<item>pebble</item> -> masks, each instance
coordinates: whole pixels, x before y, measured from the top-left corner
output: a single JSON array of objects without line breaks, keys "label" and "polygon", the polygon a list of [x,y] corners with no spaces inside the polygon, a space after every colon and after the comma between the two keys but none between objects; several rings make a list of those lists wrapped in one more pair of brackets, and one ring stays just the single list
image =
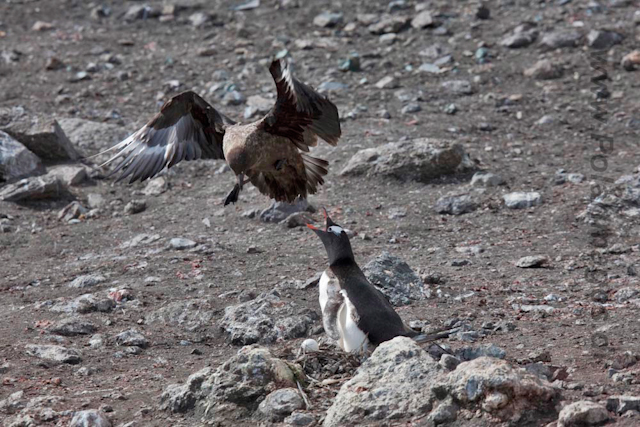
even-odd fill
[{"label": "pebble", "polygon": [[319,346],[317,341],[313,339],[309,338],[304,340],[301,345],[301,348],[304,353],[311,353],[318,352],[319,350]]},{"label": "pebble", "polygon": [[411,26],[416,29],[423,29],[429,27],[434,26],[435,23],[430,11],[422,11],[414,17],[411,21]]},{"label": "pebble", "polygon": [[420,112],[422,108],[421,108],[419,104],[411,103],[412,104],[408,104],[401,109],[401,113],[404,114],[411,114],[415,113]]},{"label": "pebble", "polygon": [[504,180],[501,176],[488,172],[483,171],[479,171],[474,174],[471,180],[470,185],[474,187],[494,187],[499,186],[505,184]]},{"label": "pebble", "polygon": [[202,12],[196,12],[189,16],[188,20],[192,26],[198,28],[203,26],[210,21],[211,21],[211,16],[206,13]]},{"label": "pebble", "polygon": [[452,94],[457,95],[469,95],[473,93],[472,87],[469,81],[463,80],[454,80],[452,81],[446,81],[441,84],[441,87]]},{"label": "pebble", "polygon": [[450,195],[442,197],[438,199],[434,208],[436,212],[441,214],[460,215],[472,212],[477,209],[478,205],[474,202],[469,194],[460,194],[458,195]]},{"label": "pebble", "polygon": [[634,71],[640,64],[640,50],[634,50],[623,57],[621,61],[621,66],[627,71]]}]

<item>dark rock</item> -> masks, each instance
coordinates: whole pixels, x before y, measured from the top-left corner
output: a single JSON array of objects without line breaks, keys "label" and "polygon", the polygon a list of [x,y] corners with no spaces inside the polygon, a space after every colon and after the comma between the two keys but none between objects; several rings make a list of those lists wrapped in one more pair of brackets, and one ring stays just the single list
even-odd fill
[{"label": "dark rock", "polygon": [[311,205],[310,205],[306,199],[297,199],[294,203],[278,202],[273,202],[271,206],[260,213],[260,219],[265,222],[272,222],[279,223],[286,220],[290,216],[293,214],[303,212],[315,212],[315,208]]},{"label": "dark rock", "polygon": [[442,197],[436,201],[435,211],[441,214],[460,215],[472,212],[478,208],[478,205],[472,199],[470,194],[459,194],[455,195],[450,195]]},{"label": "dark rock", "polygon": [[274,391],[266,396],[266,398],[259,404],[258,411],[261,416],[272,422],[282,422],[286,416],[290,415],[295,409],[301,409],[305,406],[302,398],[298,390],[294,388],[283,388]]},{"label": "dark rock", "polygon": [[51,333],[64,336],[68,336],[85,335],[94,333],[97,329],[95,325],[89,322],[80,319],[74,318],[67,318],[55,322],[49,329]]},{"label": "dark rock", "polygon": [[593,49],[600,50],[608,49],[617,44],[620,44],[624,38],[621,34],[612,31],[600,30],[591,30],[587,36],[587,40],[588,46]]},{"label": "dark rock", "polygon": [[45,169],[40,160],[35,154],[30,151],[23,145],[8,134],[4,132],[0,131],[0,182],[11,182],[23,178],[44,173]]},{"label": "dark rock", "polygon": [[372,284],[380,289],[387,297],[392,304],[397,306],[409,304],[413,301],[422,300],[429,297],[429,290],[425,287],[420,278],[405,261],[386,252],[382,252],[382,254],[369,262],[362,268],[363,273]]},{"label": "dark rock", "polygon": [[569,30],[567,31],[557,31],[550,33],[544,35],[540,42],[540,46],[550,49],[569,48],[578,46],[582,40],[583,36],[580,32],[573,30]]}]

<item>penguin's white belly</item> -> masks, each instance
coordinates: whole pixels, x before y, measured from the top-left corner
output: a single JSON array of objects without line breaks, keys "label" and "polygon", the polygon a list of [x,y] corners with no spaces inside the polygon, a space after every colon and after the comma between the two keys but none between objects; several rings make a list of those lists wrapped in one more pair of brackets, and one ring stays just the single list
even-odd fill
[{"label": "penguin's white belly", "polygon": [[328,286],[330,281],[330,277],[328,275],[326,271],[324,271],[320,279],[319,284],[319,301],[321,308],[321,312],[324,313],[327,302],[329,298],[328,293]]},{"label": "penguin's white belly", "polygon": [[365,351],[367,348],[368,340],[367,336],[358,326],[355,319],[358,318],[355,308],[348,298],[347,294],[345,290],[340,290],[344,300],[338,315],[338,328],[340,336],[339,344],[344,351],[349,352],[356,352]]}]

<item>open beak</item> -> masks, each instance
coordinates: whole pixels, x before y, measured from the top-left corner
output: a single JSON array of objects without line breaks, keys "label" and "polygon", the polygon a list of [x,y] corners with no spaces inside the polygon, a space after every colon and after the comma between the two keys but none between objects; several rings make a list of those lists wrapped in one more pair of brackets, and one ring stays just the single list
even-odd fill
[{"label": "open beak", "polygon": [[319,231],[319,229],[313,225],[308,223],[305,225],[310,229],[315,231]]}]

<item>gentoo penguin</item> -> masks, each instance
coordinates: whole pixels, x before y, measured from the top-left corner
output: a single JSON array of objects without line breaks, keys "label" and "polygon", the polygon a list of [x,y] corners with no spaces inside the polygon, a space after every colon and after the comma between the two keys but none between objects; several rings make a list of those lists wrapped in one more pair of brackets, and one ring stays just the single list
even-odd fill
[{"label": "gentoo penguin", "polygon": [[101,166],[106,165],[119,158],[123,158],[112,173],[122,171],[117,181],[130,177],[129,182],[143,181],[156,175],[165,168],[169,168],[183,160],[210,159],[224,159],[236,175],[237,182],[225,201],[225,205],[236,202],[244,183],[251,182],[262,193],[278,201],[292,202],[297,198],[316,193],[318,186],[324,183],[323,176],[327,174],[328,161],[308,155],[309,148],[316,146],[318,137],[335,147],[341,134],[338,112],[335,105],[310,87],[294,78],[285,59],[276,59],[271,64],[269,70],[276,84],[277,98],[274,106],[266,116],[256,122],[244,125],[238,124],[220,113],[192,90],[184,92],[167,101],[158,113],[144,126],[126,139],[100,154],[117,151],[115,155]]},{"label": "gentoo penguin", "polygon": [[319,284],[319,298],[325,331],[330,338],[336,340],[343,350],[349,352],[366,351],[369,344],[376,345],[398,336],[411,337],[420,342],[438,338],[421,334],[405,325],[400,317],[383,294],[369,282],[355,260],[349,238],[345,229],[332,221],[325,211],[326,229],[322,230],[310,224],[307,224],[320,238],[327,252],[329,265],[322,275]]}]

